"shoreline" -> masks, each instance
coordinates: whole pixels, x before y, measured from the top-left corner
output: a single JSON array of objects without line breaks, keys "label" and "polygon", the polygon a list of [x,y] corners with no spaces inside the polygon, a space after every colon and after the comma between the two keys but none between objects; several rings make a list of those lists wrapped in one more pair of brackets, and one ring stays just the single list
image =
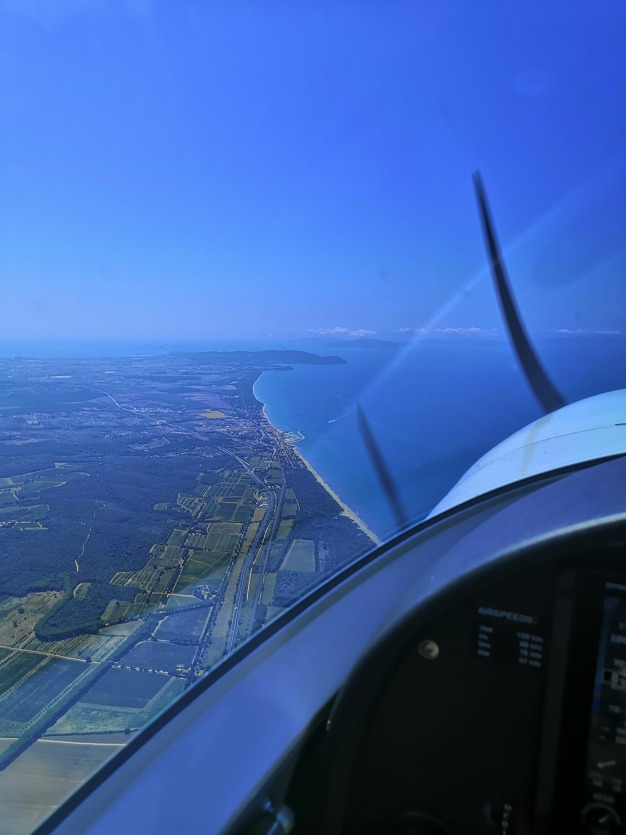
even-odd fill
[{"label": "shoreline", "polygon": [[327,483],[306,458],[302,454],[292,442],[293,450],[317,481],[330,495],[341,508],[341,513],[355,523],[377,546],[382,544],[382,541],[366,524],[338,495]]},{"label": "shoreline", "polygon": [[[371,530],[358,514],[349,507],[315,469],[313,466],[297,447],[295,442],[289,439],[288,434],[295,434],[290,430],[286,431],[274,425],[267,414],[266,405],[257,396],[255,390],[256,380],[252,387],[252,392],[254,397],[261,407],[263,416],[269,425],[283,437],[285,443],[288,443],[296,454],[311,473],[316,480],[328,493],[339,506],[341,510],[341,515],[344,515],[357,525],[362,532],[377,546],[382,544],[382,541],[375,532]],[[302,434],[298,429],[298,433],[304,438]],[[261,373],[265,373],[265,369]]]}]

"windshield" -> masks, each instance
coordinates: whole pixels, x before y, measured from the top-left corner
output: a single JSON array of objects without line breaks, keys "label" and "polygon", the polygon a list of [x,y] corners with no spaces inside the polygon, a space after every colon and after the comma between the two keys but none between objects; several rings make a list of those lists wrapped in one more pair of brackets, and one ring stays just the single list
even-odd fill
[{"label": "windshield", "polygon": [[[27,833],[159,714],[250,637],[342,567],[428,514],[481,454],[542,414],[513,353],[493,289],[471,182],[472,171],[482,172],[518,306],[541,361],[568,402],[626,386],[625,223],[626,219],[625,6],[619,2],[526,3],[228,3],[193,0],[0,0],[0,213],[0,799],[5,833]],[[404,515],[396,514],[376,455],[389,473]]]}]

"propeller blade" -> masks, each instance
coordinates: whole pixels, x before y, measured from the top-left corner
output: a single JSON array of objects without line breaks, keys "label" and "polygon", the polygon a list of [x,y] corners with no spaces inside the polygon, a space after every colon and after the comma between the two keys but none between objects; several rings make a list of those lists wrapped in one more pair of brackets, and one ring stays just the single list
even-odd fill
[{"label": "propeller blade", "polygon": [[474,172],[473,179],[485,241],[489,256],[491,269],[499,302],[514,349],[527,380],[535,396],[547,414],[566,405],[566,401],[552,382],[537,356],[525,329],[514,299],[506,273],[504,261],[497,239],[482,180],[479,172]]},{"label": "propeller blade", "polygon": [[382,488],[390,504],[398,529],[404,529],[408,523],[408,519],[394,481],[371,430],[370,426],[360,405],[357,404],[357,420],[359,431],[366,447]]}]

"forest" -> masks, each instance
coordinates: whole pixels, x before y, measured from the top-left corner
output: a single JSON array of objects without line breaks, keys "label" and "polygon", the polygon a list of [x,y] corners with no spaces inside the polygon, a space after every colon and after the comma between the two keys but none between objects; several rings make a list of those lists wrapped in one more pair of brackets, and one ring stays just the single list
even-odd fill
[{"label": "forest", "polygon": [[94,583],[89,586],[86,596],[82,599],[73,596],[71,585],[67,589],[63,599],[46,615],[38,621],[35,627],[35,635],[41,641],[60,640],[87,633],[95,633],[106,624],[101,621],[101,616],[109,602],[114,599],[131,602],[137,593],[137,589],[103,583]]},{"label": "forest", "polygon": [[[207,463],[191,452],[162,458],[140,454],[131,455],[126,449],[123,454],[106,456],[83,467],[90,476],[41,493],[41,498],[49,507],[43,530],[24,530],[16,526],[2,528],[2,570],[0,574],[0,597],[21,596],[31,591],[63,588],[62,574],[72,575],[75,582],[107,583],[116,572],[137,570],[145,564],[152,545],[166,539],[180,512],[175,503],[179,491],[193,492],[198,474]],[[155,511],[154,505],[161,502],[169,502],[174,506],[166,513]]]},{"label": "forest", "polygon": [[[293,489],[299,504],[292,533],[294,539],[309,539],[327,544],[329,555],[329,569],[333,572],[360,554],[370,550],[373,546],[371,539],[349,518],[341,514],[341,508],[333,498],[315,478],[309,469],[298,459],[294,459],[294,468],[285,468],[288,486]],[[291,587],[295,581],[286,582],[281,588],[281,593],[287,593],[286,589]]]}]

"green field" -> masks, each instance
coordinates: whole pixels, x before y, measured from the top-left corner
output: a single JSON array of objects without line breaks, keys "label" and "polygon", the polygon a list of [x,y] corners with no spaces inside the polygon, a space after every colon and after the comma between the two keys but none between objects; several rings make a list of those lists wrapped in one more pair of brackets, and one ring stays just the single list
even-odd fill
[{"label": "green field", "polygon": [[23,484],[20,488],[19,494],[21,499],[28,497],[43,490],[61,486],[66,482],[60,479],[49,479],[47,480],[36,480]]},{"label": "green field", "polygon": [[282,568],[287,571],[304,572],[315,572],[315,543],[310,540],[303,540],[297,539],[292,542],[285,558]]},{"label": "green field", "polygon": [[286,539],[290,536],[293,525],[292,521],[280,521],[279,527],[277,535],[277,539]]},{"label": "green field", "polygon": [[275,572],[270,574],[266,574],[264,579],[263,592],[261,597],[261,601],[263,604],[270,605],[273,599],[276,581],[276,576]]},{"label": "green field", "polygon": [[280,567],[282,563],[285,546],[285,541],[279,542],[274,543],[272,546],[268,563],[268,567],[269,571],[277,571]]},{"label": "green field", "polygon": [[182,547],[170,545],[154,544],[150,550],[151,557],[150,562],[157,561],[159,567],[173,567],[179,564],[181,560],[185,557],[187,550]]},{"label": "green field", "polygon": [[116,707],[142,709],[169,681],[168,677],[154,673],[133,671],[120,669],[114,669],[109,671],[93,685],[81,700],[83,704],[93,704]]},{"label": "green field", "polygon": [[0,479],[0,522],[9,523],[13,522],[21,526],[31,525],[30,529],[45,529],[38,523],[46,517],[50,509],[47,504],[28,504],[28,500],[45,490],[61,487],[71,480],[88,477],[87,473],[69,468],[72,465],[58,465],[54,467],[27,473],[18,474]]},{"label": "green field", "polygon": [[[48,735],[58,735],[92,733],[95,727],[100,732],[123,732],[128,728],[135,729],[147,724],[156,713],[177,698],[184,686],[184,680],[148,673],[132,673],[120,670],[111,672],[127,673],[136,676],[155,676],[163,681],[163,686],[156,691],[146,703],[145,697],[150,695],[151,685],[136,694],[140,698],[134,700],[132,690],[127,695],[119,686],[123,679],[116,681],[107,678],[108,674],[101,680],[106,685],[95,692],[91,691],[92,695],[108,700],[106,704],[98,704],[94,702],[82,701],[73,706],[49,731]],[[144,703],[142,708],[121,705],[133,701],[137,705]],[[121,695],[121,704],[113,701],[117,695]],[[131,687],[130,680],[124,686]]]},{"label": "green field", "polygon": [[189,512],[192,516],[196,517],[201,514],[205,507],[205,504],[203,500],[197,497],[179,494],[177,500],[177,504]]},{"label": "green field", "polygon": [[14,654],[11,658],[0,666],[0,694],[5,692],[38,666],[47,663],[48,659],[43,656],[33,653],[19,652]]},{"label": "green field", "polygon": [[186,530],[175,529],[170,535],[166,543],[170,546],[183,546],[187,532]]},{"label": "green field", "polygon": [[50,508],[48,504],[38,504],[34,505],[17,505],[0,507],[0,521],[37,521],[45,518]]},{"label": "green field", "polygon": [[233,522],[242,523],[246,523],[250,518],[252,510],[252,506],[247,506],[238,506],[238,508],[233,514],[231,520]]},{"label": "green field", "polygon": [[206,534],[202,533],[191,533],[187,538],[185,542],[186,547],[193,549],[199,548],[203,547]]},{"label": "green field", "polygon": [[204,551],[194,551],[186,562],[183,570],[177,581],[174,589],[174,593],[185,593],[188,589],[201,580],[219,578],[223,577],[231,561],[231,555],[218,552]]},{"label": "green field", "polygon": [[204,549],[215,551],[223,551],[231,554],[235,549],[239,539],[239,535],[232,535],[221,533],[208,533],[204,540]]},{"label": "green field", "polygon": [[223,491],[222,495],[229,498],[238,500],[242,499],[247,489],[246,485],[241,484],[237,484],[228,488],[224,491]]},{"label": "green field", "polygon": [[10,489],[0,491],[0,507],[14,504],[18,502],[18,498],[14,491]]}]

